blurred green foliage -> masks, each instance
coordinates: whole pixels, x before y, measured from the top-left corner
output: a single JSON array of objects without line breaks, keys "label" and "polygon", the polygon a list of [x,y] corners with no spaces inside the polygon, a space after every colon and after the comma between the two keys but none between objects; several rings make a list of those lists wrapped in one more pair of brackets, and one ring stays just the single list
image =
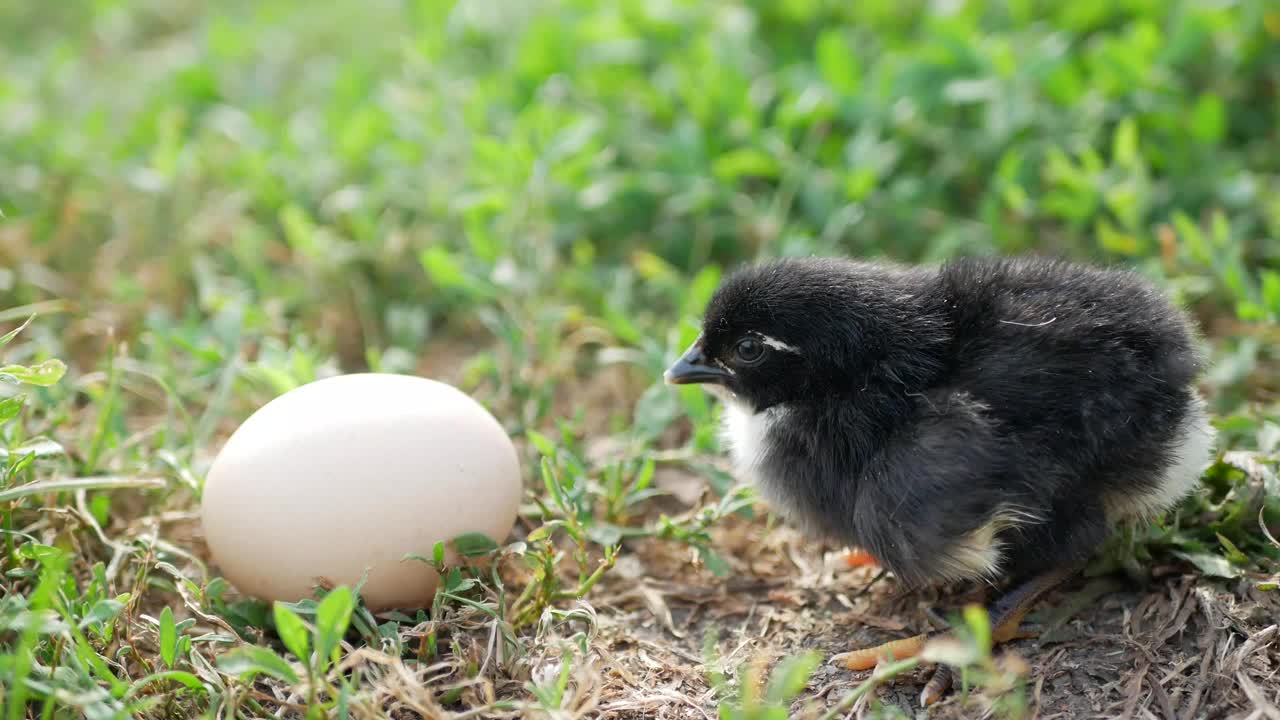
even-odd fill
[{"label": "blurred green foliage", "polygon": [[[1267,0],[1210,3],[1131,0],[964,2],[789,0],[785,2],[412,0],[301,6],[285,2],[124,2],[77,0],[53,6],[16,2],[0,12],[4,28],[0,169],[10,267],[40,261],[85,300],[214,312],[228,297],[247,298],[258,327],[313,327],[338,310],[359,318],[362,336],[377,345],[421,342],[423,318],[456,319],[470,303],[551,291],[593,310],[620,308],[640,334],[681,308],[654,274],[669,262],[680,275],[767,254],[840,253],[933,261],[963,253],[1035,251],[1149,264],[1152,270],[1202,279],[1188,290],[1240,306],[1245,318],[1274,317],[1280,306],[1280,18]],[[43,298],[51,289],[20,272],[9,303]]]}]

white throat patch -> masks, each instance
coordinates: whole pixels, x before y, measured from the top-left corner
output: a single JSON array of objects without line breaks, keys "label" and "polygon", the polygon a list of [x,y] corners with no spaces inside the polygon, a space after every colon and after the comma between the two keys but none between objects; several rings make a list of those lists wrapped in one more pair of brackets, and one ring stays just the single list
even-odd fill
[{"label": "white throat patch", "polygon": [[759,467],[767,448],[769,430],[786,413],[784,408],[777,406],[761,412],[757,412],[737,398],[727,396],[725,400],[722,430],[722,438],[728,447],[735,473],[742,479],[758,485],[764,485],[759,474]]}]

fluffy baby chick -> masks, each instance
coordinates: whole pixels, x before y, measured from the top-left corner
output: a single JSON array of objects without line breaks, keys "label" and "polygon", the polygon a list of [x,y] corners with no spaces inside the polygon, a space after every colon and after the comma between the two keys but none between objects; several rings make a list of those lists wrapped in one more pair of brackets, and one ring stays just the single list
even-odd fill
[{"label": "fluffy baby chick", "polygon": [[[1196,487],[1215,438],[1194,384],[1202,364],[1188,317],[1135,273],[1040,259],[963,259],[932,269],[813,258],[776,261],[744,269],[727,279],[708,304],[700,337],[665,374],[672,384],[702,383],[725,401],[725,429],[736,471],[753,482],[776,511],[806,532],[865,550],[885,569],[907,584],[971,579],[1009,582],[1010,590],[989,607],[997,642],[1013,637],[1024,614],[1039,597],[1080,569],[1117,523],[1145,519],[1174,505]],[[843,656],[849,667],[866,668],[890,651],[900,658],[918,651],[926,636]],[[951,676],[940,669],[921,696],[926,705],[945,692]]]}]

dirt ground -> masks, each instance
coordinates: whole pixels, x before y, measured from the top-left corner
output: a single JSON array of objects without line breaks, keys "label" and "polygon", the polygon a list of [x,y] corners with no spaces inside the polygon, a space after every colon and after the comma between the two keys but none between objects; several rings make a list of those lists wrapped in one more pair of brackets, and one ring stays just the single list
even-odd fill
[{"label": "dirt ground", "polygon": [[[771,666],[780,658],[814,649],[825,658],[791,712],[798,718],[808,703],[825,712],[871,674],[835,667],[827,659],[835,653],[931,629],[929,608],[946,613],[967,601],[981,600],[981,588],[914,594],[900,592],[890,577],[864,591],[875,570],[842,568],[838,552],[810,544],[786,528],[766,528],[763,522],[734,519],[718,530],[716,547],[735,569],[728,579],[689,569],[688,557],[671,557],[669,546],[644,542],[623,558],[609,582],[591,599],[598,616],[599,676],[593,716],[612,718],[715,718],[718,710],[702,648],[708,629],[718,630],[714,665],[730,675],[752,659]],[[1030,672],[1025,690],[1031,718],[1280,718],[1280,630],[1280,597],[1242,585],[1230,587],[1190,573],[1190,569],[1170,567],[1155,572],[1157,579],[1142,588],[1120,577],[1079,578],[1048,597],[1027,620],[1040,635],[1003,646],[1024,660]],[[899,717],[925,717],[916,699],[929,674],[923,666],[883,685],[866,701],[835,717],[870,717],[896,705]],[[953,692],[926,714],[938,718],[984,717],[982,697]]]}]

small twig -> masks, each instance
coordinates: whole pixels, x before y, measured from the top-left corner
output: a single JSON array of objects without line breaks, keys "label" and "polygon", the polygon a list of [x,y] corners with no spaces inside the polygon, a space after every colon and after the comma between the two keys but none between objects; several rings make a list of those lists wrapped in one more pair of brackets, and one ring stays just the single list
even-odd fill
[{"label": "small twig", "polygon": [[678,702],[688,706],[698,713],[706,720],[711,720],[711,716],[691,698],[670,690],[653,695],[638,695],[628,698],[624,701],[616,701],[605,703],[601,708],[615,712],[624,710],[641,711],[650,709],[656,704],[662,704],[659,706],[668,706],[673,702]]},{"label": "small twig", "polygon": [[1274,545],[1278,548],[1280,548],[1280,541],[1272,534],[1265,521],[1264,512],[1265,514],[1265,506],[1259,508],[1258,517],[1258,523],[1261,530],[1265,537]]},{"label": "small twig", "polygon": [[120,568],[120,563],[125,556],[134,550],[127,545],[118,543],[110,539],[88,509],[86,501],[86,490],[80,489],[75,492],[77,512],[83,522],[91,528],[102,543],[112,551],[112,557],[106,568],[105,576],[108,583],[113,585]]},{"label": "small twig", "polygon": [[197,617],[206,622],[227,632],[239,642],[243,644],[247,642],[233,627],[219,616],[204,612],[190,592],[185,583],[180,580],[173,585],[183,601],[184,606]]},{"label": "small twig", "polygon": [[88,509],[86,502],[86,491],[82,489],[76,491],[74,495],[75,499],[75,508],[82,522],[88,526],[94,533],[102,544],[113,549],[121,546],[107,537],[103,529],[96,519]]},{"label": "small twig", "polygon": [[484,717],[493,710],[502,710],[515,709],[515,705],[508,701],[497,701],[486,705],[473,708],[462,713],[450,716],[452,720],[468,720],[472,718]]},{"label": "small twig", "polygon": [[250,688],[248,694],[256,699],[268,702],[281,707],[282,709],[286,708],[301,712],[308,710],[307,706],[284,699],[275,697],[259,690],[255,688]]},{"label": "small twig", "polygon": [[1147,681],[1152,690],[1153,697],[1160,706],[1165,718],[1174,719],[1177,715],[1167,691],[1159,681],[1152,675],[1148,673]]},{"label": "small twig", "polygon": [[855,601],[867,593],[878,582],[887,574],[887,569],[881,568],[874,577],[863,586],[850,600]]},{"label": "small twig", "polygon": [[1237,682],[1244,693],[1254,705],[1254,715],[1260,714],[1270,720],[1280,720],[1280,710],[1268,700],[1263,692],[1242,670],[1236,673]]},{"label": "small twig", "polygon": [[1280,625],[1273,624],[1247,638],[1236,653],[1232,663],[1232,673],[1236,675],[1240,672],[1245,660],[1257,650],[1268,646],[1280,631]]},{"label": "small twig", "polygon": [[477,676],[483,676],[497,650],[498,628],[498,623],[496,620],[489,624],[490,628],[489,637],[486,646],[486,650],[484,659],[479,669],[476,673]]},{"label": "small twig", "polygon": [[[1210,637],[1201,657],[1201,666],[1196,680],[1196,684],[1192,689],[1192,694],[1183,707],[1183,713],[1180,720],[1191,720],[1195,717],[1204,696],[1204,688],[1208,688],[1208,665],[1213,659],[1213,648],[1217,647],[1216,638]],[[1212,628],[1207,633],[1213,633]]]},{"label": "small twig", "polygon": [[1141,693],[1143,681],[1149,670],[1150,666],[1150,662],[1144,662],[1142,666],[1131,676],[1128,683],[1127,698],[1121,716],[1124,720],[1132,720],[1138,707],[1139,702],[1142,697]]}]

